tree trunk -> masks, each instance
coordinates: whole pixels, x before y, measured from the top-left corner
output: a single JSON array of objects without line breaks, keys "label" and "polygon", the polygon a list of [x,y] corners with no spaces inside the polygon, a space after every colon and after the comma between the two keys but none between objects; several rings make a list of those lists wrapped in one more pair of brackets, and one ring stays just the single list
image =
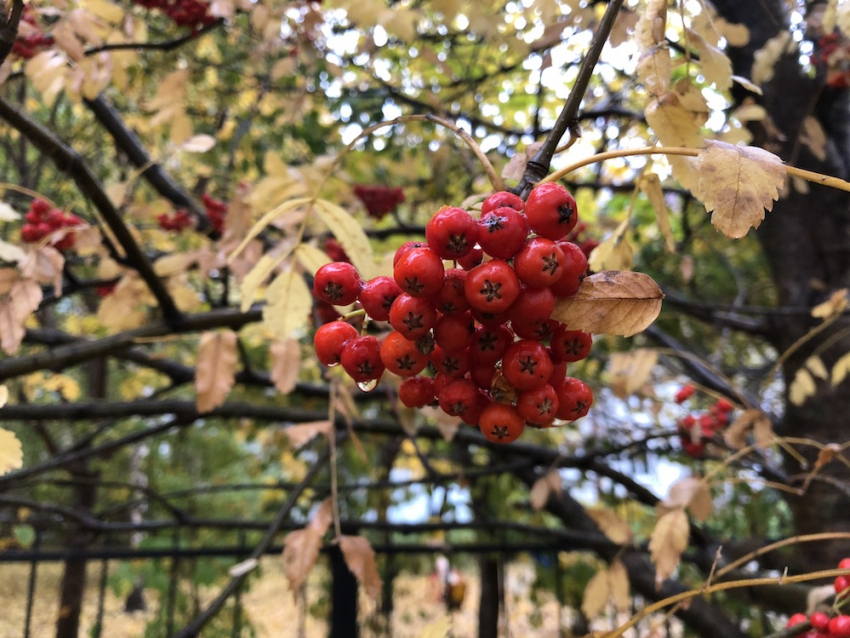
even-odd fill
[{"label": "tree trunk", "polygon": [[[785,193],[756,233],[771,267],[779,305],[810,309],[850,282],[850,200],[847,193],[811,184],[809,193],[798,193],[790,181]],[[771,134],[771,128],[758,123],[753,127],[754,143],[780,155],[785,161],[804,168],[846,178],[850,153],[847,130],[850,114],[847,91],[824,88],[824,79],[805,76],[795,52],[777,62],[774,77],[765,87],[760,99],[779,135]],[[849,325],[842,319],[787,360],[782,368],[786,385],[785,410],[778,434],[810,438],[823,442],[844,441],[848,433],[846,416],[850,411],[850,394],[843,385],[834,389],[830,383],[817,381],[818,392],[799,407],[790,403],[787,390],[800,367],[816,347]],[[850,530],[850,493],[827,481],[839,481],[846,485],[850,472],[842,463],[830,463],[819,474],[826,480],[813,480],[804,496],[786,495],[793,515],[796,534]],[[715,0],[714,5],[728,22],[745,24],[752,34],[748,46],[730,51],[734,74],[750,77],[754,53],[788,24],[782,0],[747,2],[736,0]],[[806,312],[772,315],[772,343],[781,353],[820,322]],[[798,546],[797,557],[806,570],[833,567],[847,552],[838,541],[831,543],[811,543]],[[809,116],[816,117],[828,136],[827,158],[819,161],[799,139],[803,121]],[[820,355],[829,369],[840,355],[850,351],[850,338],[838,338]],[[786,456],[785,469],[793,477],[812,470],[818,450],[801,448],[810,465],[803,469],[795,459]],[[747,93],[738,87],[738,101]]]}]

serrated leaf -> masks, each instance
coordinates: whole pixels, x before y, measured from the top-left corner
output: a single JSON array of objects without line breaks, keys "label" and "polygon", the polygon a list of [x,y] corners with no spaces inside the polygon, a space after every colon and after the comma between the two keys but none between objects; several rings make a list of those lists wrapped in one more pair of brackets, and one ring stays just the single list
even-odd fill
[{"label": "serrated leaf", "polygon": [[619,544],[624,545],[631,543],[633,537],[633,533],[629,525],[618,516],[613,510],[606,508],[592,508],[587,510],[587,513],[605,535],[612,541]]},{"label": "serrated leaf", "polygon": [[323,266],[332,261],[328,255],[322,250],[310,244],[303,243],[295,248],[295,256],[298,261],[311,276],[315,275],[318,270]]},{"label": "serrated leaf", "polygon": [[356,221],[352,215],[340,207],[326,200],[317,200],[315,205],[317,213],[342,246],[353,264],[358,270],[361,277],[365,280],[371,279],[375,267],[373,253],[370,242],[361,225]]},{"label": "serrated leaf", "polygon": [[339,545],[349,570],[353,573],[364,590],[371,598],[377,599],[381,591],[381,580],[377,568],[374,551],[366,538],[359,536],[352,536],[344,535],[338,538]]},{"label": "serrated leaf", "polygon": [[238,360],[237,345],[237,335],[232,329],[218,332],[206,332],[202,334],[198,351],[195,384],[197,409],[201,413],[207,412],[223,404],[235,381],[236,365]]},{"label": "serrated leaf", "polygon": [[271,370],[271,378],[278,392],[284,395],[289,394],[295,387],[300,372],[301,356],[301,349],[298,340],[290,338],[283,341],[275,341],[270,348]]},{"label": "serrated leaf", "polygon": [[737,238],[745,236],[751,228],[758,228],[765,215],[765,210],[770,211],[784,186],[786,177],[786,169],[780,158],[760,148],[737,146],[717,141],[708,141],[708,148],[699,154],[700,175],[698,197],[704,204],[707,211],[712,213],[711,223],[728,237]]},{"label": "serrated leaf", "polygon": [[790,31],[783,30],[775,36],[767,41],[762,48],[758,50],[753,54],[754,60],[751,72],[752,81],[757,85],[763,85],[770,81],[773,77],[776,64],[782,56],[797,48]]},{"label": "serrated leaf", "polygon": [[663,296],[661,290],[651,277],[641,273],[605,271],[587,277],[574,297],[557,301],[551,318],[566,324],[572,329],[598,334],[629,336],[639,333],[651,324],[660,313]]},{"label": "serrated leaf", "polygon": [[317,561],[321,547],[323,534],[308,526],[303,529],[291,532],[284,538],[284,547],[282,555],[283,561],[283,570],[294,597],[298,597],[301,587],[305,583],[310,572]]},{"label": "serrated leaf", "polygon": [[290,337],[296,332],[306,327],[312,307],[312,298],[311,293],[303,279],[302,275],[291,269],[282,273],[272,282],[267,291],[267,304],[263,310],[264,325],[279,339],[284,340]]},{"label": "serrated leaf", "polygon": [[333,426],[329,420],[318,421],[305,423],[289,426],[285,431],[289,443],[292,448],[300,448],[318,435],[330,436]]},{"label": "serrated leaf", "polygon": [[676,247],[675,240],[673,235],[663,190],[659,176],[653,173],[645,173],[638,183],[641,190],[647,197],[655,212],[658,228],[665,240],[665,245],[668,251],[672,253],[676,253]]},{"label": "serrated leaf", "polygon": [[599,615],[604,609],[608,601],[610,593],[609,578],[606,570],[603,569],[596,572],[587,585],[583,594],[581,609],[584,614],[588,619],[592,619]]},{"label": "serrated leaf", "polygon": [[13,470],[20,469],[23,464],[23,455],[21,443],[11,431],[0,428],[0,475],[5,474]]},{"label": "serrated leaf", "polygon": [[689,523],[687,517],[682,509],[677,509],[666,513],[658,519],[650,538],[649,548],[652,561],[656,566],[656,588],[660,587],[661,583],[674,574],[680,560],[681,555],[688,546],[689,532]]}]

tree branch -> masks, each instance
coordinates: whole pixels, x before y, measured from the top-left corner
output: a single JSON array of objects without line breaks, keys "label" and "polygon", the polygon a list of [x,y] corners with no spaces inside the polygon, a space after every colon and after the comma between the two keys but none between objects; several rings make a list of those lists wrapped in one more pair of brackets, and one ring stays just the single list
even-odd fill
[{"label": "tree branch", "polygon": [[23,0],[13,0],[9,16],[3,15],[2,25],[0,23],[0,64],[2,64],[10,54],[17,38],[20,21],[24,10],[24,4]]},{"label": "tree branch", "polygon": [[699,301],[689,299],[675,291],[664,288],[666,306],[672,306],[697,319],[722,327],[730,328],[734,330],[757,336],[769,337],[773,335],[774,331],[768,322],[742,316],[733,310],[726,311],[711,303]]},{"label": "tree branch", "polygon": [[83,194],[92,202],[126,254],[126,262],[137,271],[157,300],[165,320],[172,329],[181,325],[182,316],[164,285],[154,271],[151,262],[137,243],[101,184],[97,178],[79,154],[51,132],[0,96],[0,118],[4,119],[39,150],[51,159],[59,170],[69,174]]}]

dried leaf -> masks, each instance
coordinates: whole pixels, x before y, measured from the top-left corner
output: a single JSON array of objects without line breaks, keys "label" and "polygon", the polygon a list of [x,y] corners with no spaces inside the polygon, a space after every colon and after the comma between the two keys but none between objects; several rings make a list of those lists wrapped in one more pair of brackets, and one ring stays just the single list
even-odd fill
[{"label": "dried leaf", "polygon": [[592,619],[599,615],[604,609],[607,603],[610,592],[609,578],[606,570],[599,570],[589,581],[584,591],[581,608],[583,613],[588,619]]},{"label": "dried leaf", "polygon": [[633,533],[629,525],[618,516],[613,510],[606,508],[594,508],[586,509],[587,513],[600,529],[612,542],[624,545],[631,543],[633,538]]},{"label": "dried leaf", "polygon": [[592,333],[631,336],[640,332],[650,325],[660,313],[663,294],[653,279],[642,273],[606,271],[586,277],[575,297],[557,301],[551,318],[567,324],[570,328]]},{"label": "dried leaf", "polygon": [[592,252],[589,257],[589,266],[591,270],[598,272],[605,270],[630,270],[633,263],[633,249],[625,236],[631,219],[627,218],[617,226],[613,233],[599,244]]},{"label": "dried leaf", "polygon": [[822,360],[817,356],[812,356],[807,359],[805,363],[806,366],[815,377],[825,380],[829,378],[828,372]]},{"label": "dried leaf", "polygon": [[762,449],[766,449],[773,445],[775,437],[770,419],[765,416],[765,418],[757,420],[754,424],[753,429],[753,434],[756,446]]},{"label": "dried leaf", "polygon": [[757,228],[764,218],[765,210],[770,211],[785,183],[786,171],[781,159],[775,155],[761,148],[736,146],[716,141],[708,141],[709,147],[700,153],[699,160],[701,174],[697,196],[704,204],[708,212],[713,212],[710,222],[728,237],[737,238],[745,236],[751,228]]},{"label": "dried leaf", "polygon": [[816,386],[813,378],[809,371],[805,368],[801,366],[797,371],[789,389],[789,399],[792,404],[799,406],[806,402],[809,398],[815,394],[816,390]]},{"label": "dried leaf", "polygon": [[610,356],[608,366],[611,388],[618,397],[625,398],[642,388],[647,381],[658,359],[657,351],[650,349],[641,348],[630,352],[615,353]]},{"label": "dried leaf", "polygon": [[291,532],[284,538],[283,561],[283,570],[294,597],[298,597],[301,587],[305,583],[310,572],[317,561],[321,547],[323,534],[309,527]]},{"label": "dried leaf", "polygon": [[62,274],[65,262],[63,255],[57,250],[50,246],[42,246],[34,251],[30,252],[20,264],[20,270],[23,278],[32,278],[42,284],[53,283],[55,296],[62,296]]},{"label": "dried leaf", "polygon": [[7,473],[13,470],[20,469],[23,464],[23,454],[21,444],[13,432],[0,428],[0,475]]},{"label": "dried leaf", "polygon": [[18,279],[11,288],[9,294],[14,314],[19,320],[22,325],[31,314],[37,310],[43,298],[43,293],[41,288],[35,280],[31,279]]},{"label": "dried leaf", "polygon": [[819,121],[814,116],[809,116],[804,119],[801,132],[800,133],[799,140],[802,144],[806,145],[815,157],[821,161],[825,161],[827,156],[826,151],[827,137]]},{"label": "dried leaf", "polygon": [[325,498],[314,513],[308,526],[322,536],[326,533],[333,521],[333,502],[332,497]]},{"label": "dried leaf", "polygon": [[530,492],[530,502],[533,509],[537,511],[543,509],[548,501],[550,494],[550,487],[546,477],[544,476],[537,479],[534,483]]},{"label": "dried leaf", "polygon": [[655,173],[645,173],[639,183],[640,188],[647,197],[655,212],[658,228],[665,240],[665,245],[668,251],[672,253],[676,253],[676,246],[669,218],[668,212],[660,179]]},{"label": "dried leaf", "polygon": [[301,356],[301,349],[298,340],[289,338],[283,341],[276,341],[270,346],[271,369],[271,378],[278,392],[284,395],[289,394],[295,387],[300,372]]},{"label": "dried leaf", "polygon": [[683,509],[678,509],[666,513],[659,518],[650,537],[649,548],[652,561],[656,566],[656,588],[660,587],[661,583],[674,574],[678,565],[681,555],[688,546],[689,532],[689,522]]},{"label": "dried leaf", "polygon": [[0,385],[0,408],[4,407],[8,400],[9,394],[8,387],[5,385]]},{"label": "dried leaf", "polygon": [[10,300],[0,301],[0,346],[7,354],[12,355],[16,354],[24,337],[25,333],[23,325],[23,321],[18,315],[13,302]]},{"label": "dried leaf", "polygon": [[316,201],[316,211],[327,226],[337,239],[364,280],[372,278],[375,267],[373,254],[370,242],[362,227],[351,214],[340,207],[328,201],[320,199]]},{"label": "dried leaf", "polygon": [[850,351],[841,356],[834,365],[831,374],[831,381],[833,386],[836,386],[843,382],[843,381],[850,372]]},{"label": "dried leaf", "polygon": [[330,420],[321,421],[309,422],[290,426],[285,430],[290,446],[294,448],[300,448],[315,437],[321,434],[329,437],[333,429]]},{"label": "dried leaf", "polygon": [[197,408],[200,413],[208,412],[223,404],[235,381],[236,365],[238,360],[237,345],[237,335],[232,329],[218,332],[206,332],[201,335],[197,359],[195,382]]},{"label": "dried leaf", "polygon": [[631,599],[629,595],[630,584],[627,570],[624,565],[620,560],[615,560],[608,566],[608,572],[610,596],[616,610],[620,612],[628,612],[631,608]]},{"label": "dried leaf", "polygon": [[282,272],[272,283],[267,290],[267,304],[263,310],[264,325],[279,339],[286,339],[290,337],[297,331],[307,326],[308,320],[312,307],[312,296],[301,274],[292,269]]},{"label": "dried leaf", "polygon": [[752,81],[757,85],[762,85],[768,82],[773,78],[775,65],[782,56],[796,49],[797,45],[789,31],[781,31],[775,36],[767,41],[763,47],[754,53],[754,61],[751,74]]},{"label": "dried leaf", "polygon": [[374,551],[366,538],[359,536],[350,536],[344,535],[339,537],[339,544],[349,570],[354,574],[360,584],[371,598],[377,599],[381,591],[381,580],[377,568]]},{"label": "dried leaf", "polygon": [[761,419],[770,419],[761,410],[755,409],[749,409],[742,412],[728,428],[724,431],[723,436],[725,443],[734,449],[739,450],[747,446],[747,436],[756,422]]},{"label": "dried leaf", "polygon": [[181,150],[192,153],[203,153],[209,151],[215,146],[216,142],[215,138],[209,135],[204,134],[191,137],[182,143]]},{"label": "dried leaf", "polygon": [[262,255],[256,264],[245,276],[242,281],[240,288],[241,301],[240,302],[240,310],[245,313],[251,306],[256,298],[258,290],[266,280],[275,270],[291,253],[291,248],[285,247],[278,252],[267,253]]},{"label": "dried leaf", "polygon": [[671,53],[665,44],[659,44],[642,53],[638,60],[637,67],[637,80],[643,84],[650,95],[657,97],[662,96],[669,90],[672,72],[672,64]]},{"label": "dried leaf", "polygon": [[663,41],[665,36],[667,11],[667,0],[649,0],[635,27],[635,34],[634,38],[640,50],[646,50]]},{"label": "dried leaf", "polygon": [[708,484],[702,479],[694,477],[687,477],[675,483],[671,488],[667,498],[657,505],[657,510],[661,513],[683,508],[687,508],[695,519],[701,522],[705,521],[713,510],[713,502]]},{"label": "dried leaf", "polygon": [[699,50],[702,72],[708,83],[714,83],[718,91],[724,91],[730,88],[732,84],[732,65],[725,53],[708,43],[697,33],[688,29],[689,41]]},{"label": "dried leaf", "polygon": [[824,320],[831,319],[845,311],[848,307],[848,291],[845,287],[832,293],[829,299],[814,307],[811,311],[811,316],[824,319]]}]

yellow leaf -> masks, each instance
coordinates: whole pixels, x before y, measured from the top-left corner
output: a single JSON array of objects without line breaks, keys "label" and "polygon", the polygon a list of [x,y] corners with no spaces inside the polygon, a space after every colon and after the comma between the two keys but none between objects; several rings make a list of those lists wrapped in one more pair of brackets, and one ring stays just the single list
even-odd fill
[{"label": "yellow leaf", "polygon": [[13,432],[0,428],[0,475],[7,473],[13,470],[20,469],[23,464],[23,454],[21,444]]},{"label": "yellow leaf", "polygon": [[82,6],[95,15],[113,24],[117,24],[123,20],[124,12],[122,8],[104,0],[82,0]]},{"label": "yellow leaf", "polygon": [[583,613],[588,619],[592,619],[599,615],[604,609],[607,603],[610,593],[609,578],[606,570],[599,570],[589,581],[584,591],[581,608]]},{"label": "yellow leaf", "polygon": [[9,204],[4,203],[0,203],[0,221],[6,222],[9,221],[16,221],[20,219],[21,215],[14,210]]},{"label": "yellow leaf", "polygon": [[597,272],[605,270],[630,270],[633,263],[633,250],[625,236],[630,221],[627,217],[618,226],[612,234],[598,245],[591,253],[589,259],[590,269]]},{"label": "yellow leaf", "polygon": [[452,621],[450,616],[446,615],[428,624],[416,638],[448,638],[452,625]]},{"label": "yellow leaf", "polygon": [[671,488],[667,498],[656,506],[659,513],[663,513],[682,508],[687,508],[697,521],[705,522],[713,509],[713,502],[708,484],[702,479],[695,477],[687,477],[676,482]]},{"label": "yellow leaf", "polygon": [[651,173],[645,173],[639,182],[640,188],[647,197],[655,212],[657,224],[661,233],[665,240],[665,244],[668,251],[672,253],[676,252],[675,240],[672,231],[669,218],[661,182],[657,174]]},{"label": "yellow leaf", "polygon": [[292,448],[299,448],[320,434],[329,437],[333,429],[330,421],[320,421],[304,423],[288,427],[285,431],[289,443]]},{"label": "yellow leaf", "polygon": [[191,137],[182,143],[181,150],[192,153],[204,153],[212,149],[216,143],[216,139],[209,135],[202,134]]},{"label": "yellow leaf", "polygon": [[658,359],[658,352],[651,349],[642,348],[629,352],[615,353],[610,356],[608,366],[611,388],[618,397],[625,398],[642,388],[647,381]]},{"label": "yellow leaf", "polygon": [[286,395],[294,389],[299,375],[301,360],[301,350],[299,342],[295,339],[290,338],[283,341],[275,341],[270,348],[271,370],[271,378],[280,394]]},{"label": "yellow leaf", "polygon": [[775,65],[781,57],[797,48],[797,45],[789,31],[781,31],[775,36],[767,41],[761,49],[757,50],[754,54],[754,61],[751,72],[751,80],[757,85],[762,85],[768,82],[773,78]]},{"label": "yellow leaf", "polygon": [[289,256],[291,249],[287,248],[276,254],[270,253],[263,254],[258,262],[248,273],[243,279],[240,288],[240,308],[242,312],[246,312],[252,305],[256,297],[257,291],[264,282],[285,259]]},{"label": "yellow leaf", "polygon": [[353,573],[364,590],[371,598],[377,599],[381,591],[381,580],[377,568],[374,551],[366,538],[359,536],[352,536],[344,535],[338,538],[339,545],[349,570]]},{"label": "yellow leaf", "polygon": [[323,221],[338,240],[364,280],[371,279],[374,268],[375,270],[374,258],[370,242],[361,225],[356,221],[352,215],[340,207],[325,200],[316,200],[316,210]]},{"label": "yellow leaf", "polygon": [[815,377],[825,380],[829,378],[829,375],[823,361],[817,356],[812,356],[807,359],[805,363],[806,366]]},{"label": "yellow leaf", "polygon": [[290,337],[297,331],[307,326],[308,318],[312,308],[312,296],[301,275],[294,270],[290,269],[282,273],[272,282],[267,291],[267,304],[263,311],[264,324],[278,339],[286,339]]},{"label": "yellow leaf", "polygon": [[850,36],[850,5],[845,2],[840,5],[836,18],[836,22],[839,29],[844,36]]},{"label": "yellow leaf", "polygon": [[844,312],[848,307],[848,292],[846,288],[842,288],[832,293],[829,299],[814,307],[811,311],[811,316],[824,319],[830,319]]},{"label": "yellow leaf", "polygon": [[308,197],[303,197],[286,201],[265,214],[248,232],[246,236],[235,250],[228,256],[228,263],[232,262],[248,245],[261,232],[276,219],[281,216],[290,211],[305,205],[312,200]]},{"label": "yellow leaf", "polygon": [[808,398],[814,395],[816,391],[816,386],[814,380],[809,371],[801,367],[797,371],[789,389],[789,400],[795,405],[799,406],[806,402]]},{"label": "yellow leaf", "polygon": [[799,137],[799,141],[803,144],[807,146],[814,156],[821,161],[825,161],[827,157],[826,149],[827,139],[826,135],[819,121],[813,116],[804,118],[802,130]]},{"label": "yellow leaf", "polygon": [[219,332],[206,332],[201,335],[197,358],[197,366],[195,380],[195,384],[197,408],[200,413],[208,412],[223,404],[234,383],[238,358],[237,347],[237,334],[231,330],[226,330]]},{"label": "yellow leaf", "polygon": [[169,277],[187,272],[190,267],[197,261],[197,253],[188,253],[176,252],[160,258],[154,264],[154,272],[160,277]]},{"label": "yellow leaf", "polygon": [[620,560],[614,560],[610,565],[608,569],[608,573],[610,593],[610,597],[617,611],[626,612],[631,609],[631,599],[628,592],[630,588],[628,574],[627,570],[624,565]]},{"label": "yellow leaf", "polygon": [[637,77],[639,82],[643,83],[649,94],[655,96],[661,96],[669,90],[672,71],[672,63],[670,51],[665,45],[656,45],[642,54],[638,60],[637,69]]},{"label": "yellow leaf", "polygon": [[705,41],[697,32],[687,29],[689,41],[699,50],[702,72],[708,83],[714,83],[718,91],[724,91],[730,88],[732,84],[732,65],[726,54]]},{"label": "yellow leaf", "polygon": [[304,267],[306,272],[313,276],[324,265],[332,261],[325,252],[310,244],[303,243],[295,248],[295,255],[300,264]]},{"label": "yellow leaf", "polygon": [[660,587],[662,582],[673,575],[678,565],[681,555],[688,546],[689,530],[689,523],[683,509],[677,509],[668,512],[661,516],[657,522],[650,537],[649,548],[652,561],[656,566],[656,586]]},{"label": "yellow leaf", "polygon": [[629,525],[618,516],[613,510],[606,508],[593,508],[587,510],[587,513],[605,535],[612,541],[619,544],[624,545],[631,543],[633,537],[633,533]]},{"label": "yellow leaf", "polygon": [[640,332],[650,325],[660,313],[663,294],[657,284],[648,276],[642,273],[606,271],[587,276],[574,297],[557,301],[551,317],[576,329],[592,333],[631,336]]},{"label": "yellow leaf", "polygon": [[641,15],[635,27],[635,40],[638,46],[641,50],[645,50],[663,41],[665,36],[667,11],[667,0],[648,0],[645,10]]},{"label": "yellow leaf", "polygon": [[843,382],[843,381],[850,372],[850,351],[841,356],[838,361],[834,365],[832,370],[831,379],[832,385],[836,386]]},{"label": "yellow leaf", "polygon": [[737,238],[745,236],[751,228],[758,228],[765,215],[765,210],[770,211],[785,183],[786,171],[781,159],[775,155],[757,147],[736,146],[716,141],[708,141],[709,147],[699,155],[700,173],[699,188],[697,196],[705,205],[707,212],[712,212],[711,223],[728,237]]}]

